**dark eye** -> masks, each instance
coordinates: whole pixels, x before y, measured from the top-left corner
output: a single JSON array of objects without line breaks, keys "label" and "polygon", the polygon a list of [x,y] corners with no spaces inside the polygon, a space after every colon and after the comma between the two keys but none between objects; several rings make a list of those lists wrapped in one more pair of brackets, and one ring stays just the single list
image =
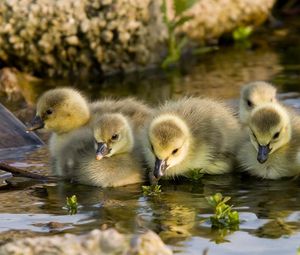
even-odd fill
[{"label": "dark eye", "polygon": [[111,138],[112,140],[116,140],[120,137],[119,136],[118,134],[114,134]]},{"label": "dark eye", "polygon": [[279,137],[280,133],[281,132],[277,132],[273,135],[273,139],[277,139]]},{"label": "dark eye", "polygon": [[154,151],[154,149],[152,144],[151,143],[151,149],[153,153]]},{"label": "dark eye", "polygon": [[53,110],[52,109],[48,109],[46,112],[47,115],[51,115],[53,112]]},{"label": "dark eye", "polygon": [[247,104],[249,107],[253,107],[253,103],[249,100],[247,100]]},{"label": "dark eye", "polygon": [[257,141],[257,138],[254,132],[252,130],[252,134],[253,136]]},{"label": "dark eye", "polygon": [[178,149],[174,149],[172,152],[173,155],[177,153],[179,149],[177,148]]}]

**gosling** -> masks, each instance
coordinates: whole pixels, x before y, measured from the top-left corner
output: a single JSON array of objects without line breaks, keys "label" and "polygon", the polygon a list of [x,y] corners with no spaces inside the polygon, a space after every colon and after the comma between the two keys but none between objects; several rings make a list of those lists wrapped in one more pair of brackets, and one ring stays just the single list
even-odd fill
[{"label": "gosling", "polygon": [[279,104],[273,103],[267,103],[254,109],[250,116],[248,129],[249,135],[249,139],[242,144],[238,154],[238,159],[243,170],[248,172],[252,175],[263,178],[270,179],[278,179],[282,177],[286,177],[298,175],[300,171],[300,117],[292,113]]},{"label": "gosling", "polygon": [[[36,115],[32,122],[32,125],[26,130],[31,131],[43,128],[49,131],[53,132],[49,142],[49,147],[54,167],[54,174],[61,176],[63,175],[62,168],[63,163],[64,151],[62,148],[66,148],[66,144],[70,142],[76,134],[78,129],[93,125],[93,121],[97,116],[101,116],[105,112],[122,111],[122,107],[126,104],[125,113],[132,118],[137,128],[141,127],[144,120],[150,116],[152,109],[143,103],[132,98],[131,99],[115,100],[106,100],[95,102],[90,104],[80,92],[70,88],[57,88],[46,92],[40,97],[37,103],[37,110]],[[138,112],[141,108],[142,113]]]},{"label": "gosling", "polygon": [[153,113],[153,109],[151,108],[143,102],[134,98],[131,97],[127,98],[117,100],[107,99],[92,102],[90,106],[91,111],[96,113],[99,115],[106,113],[121,113],[130,119],[134,132],[139,132],[143,129],[146,122],[152,117]]},{"label": "gosling", "polygon": [[250,115],[252,110],[256,107],[262,104],[272,102],[277,102],[276,95],[276,88],[270,84],[266,82],[262,81],[256,81],[250,83],[246,85],[241,89],[241,93],[239,105],[239,117],[242,124],[247,124]]},{"label": "gosling", "polygon": [[61,163],[63,156],[62,149],[72,138],[76,130],[87,125],[90,121],[91,115],[87,101],[81,94],[80,92],[70,88],[57,88],[46,92],[38,99],[37,106],[36,115],[33,120],[31,126],[26,130],[31,131],[43,128],[51,132],[53,132],[50,138],[49,145],[50,154],[52,159],[53,169],[54,174],[61,176],[63,175],[61,167]]},{"label": "gosling", "polygon": [[191,170],[200,168],[203,173],[212,174],[221,174],[231,172],[234,161],[236,145],[241,136],[241,129],[237,119],[233,117],[233,112],[225,104],[209,99],[185,98],[178,101],[168,102],[159,109],[156,117],[151,121],[144,137],[145,157],[148,165],[153,171],[153,175],[158,179],[163,176],[167,177],[185,174]]},{"label": "gosling", "polygon": [[134,146],[134,137],[131,125],[129,119],[122,114],[118,113],[107,113],[99,117],[95,122],[93,126],[93,133],[95,140],[97,149],[96,152],[96,159],[100,160],[104,157],[110,157],[114,155],[124,153],[131,152]]},{"label": "gosling", "polygon": [[[106,187],[114,187],[143,182],[144,178],[144,171],[143,171],[140,151],[135,142],[131,125],[130,120],[120,113],[103,114],[94,124],[92,130],[80,130],[77,135],[68,145],[66,158],[73,160],[73,167],[68,169],[67,177],[79,183],[88,185]],[[96,143],[96,161],[95,158],[95,141]]]},{"label": "gosling", "polygon": [[140,162],[140,158],[138,158],[136,154],[132,153],[128,153],[118,154],[113,157],[106,157],[99,161],[95,160],[95,156],[91,153],[86,153],[88,154],[82,155],[78,165],[75,166],[73,173],[72,179],[77,182],[83,184],[92,186],[107,187],[114,187],[123,186],[131,184],[140,183],[144,181],[143,169]]}]

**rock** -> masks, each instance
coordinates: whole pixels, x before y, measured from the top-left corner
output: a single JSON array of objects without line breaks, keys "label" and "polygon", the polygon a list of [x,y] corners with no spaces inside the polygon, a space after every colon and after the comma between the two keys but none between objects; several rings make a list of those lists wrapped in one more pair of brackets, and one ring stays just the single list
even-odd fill
[{"label": "rock", "polygon": [[[76,73],[87,73],[92,69],[98,68],[99,73],[109,74],[124,71],[142,70],[150,66],[159,65],[164,57],[166,45],[167,31],[160,8],[163,0],[104,0],[100,1],[86,0],[66,0],[62,1],[42,0],[9,0],[0,2],[0,13],[6,13],[0,17],[0,60],[7,66],[16,65],[22,72],[38,73],[47,76],[66,76]],[[199,41],[205,41],[217,38],[223,34],[231,31],[241,25],[259,25],[265,20],[275,0],[199,0],[193,7],[186,11],[185,15],[190,15],[195,18],[185,23],[183,27],[177,31],[178,34],[185,33],[192,39]],[[83,50],[86,57],[82,60]],[[170,3],[174,0],[166,0]],[[173,12],[169,12],[170,18]]]},{"label": "rock", "polygon": [[131,245],[128,251],[127,250],[127,255],[149,255],[147,254],[156,255],[154,254],[161,255],[169,255],[173,254],[170,248],[167,247],[162,241],[158,235],[151,231],[147,231],[146,233],[133,237],[131,241]]},{"label": "rock", "polygon": [[[162,19],[158,19],[160,2],[156,0],[118,0],[114,1],[110,0],[97,1],[89,0],[80,0],[76,1],[70,0],[61,1],[41,0],[15,0],[13,1],[0,1],[0,13],[7,13],[0,20],[0,59],[7,65],[18,63],[18,68],[25,72],[34,72],[50,76],[67,76],[82,69],[82,73],[88,73],[87,71],[99,66],[99,73],[104,72],[102,66],[106,67],[106,74],[124,70],[142,68],[153,63],[159,63],[161,59],[161,51],[155,51],[166,35]],[[128,61],[128,45],[136,46],[145,45],[147,53],[142,65],[139,56],[145,53],[138,51],[131,53]],[[115,54],[117,48],[122,50],[122,54]],[[24,16],[28,17],[25,22]],[[85,54],[83,59],[83,50]]]},{"label": "rock", "polygon": [[169,255],[173,253],[161,240],[154,232],[148,231],[146,233],[131,237],[119,233],[114,229],[109,229],[105,230],[94,230],[86,234],[78,236],[72,234],[58,235],[50,237],[43,237],[25,238],[10,242],[1,246],[0,249],[0,254],[11,255],[15,255],[19,254],[26,255],[48,254],[57,255],[73,255],[77,254],[86,255],[117,254],[124,254],[129,255],[134,254],[145,255],[149,254],[154,255]]},{"label": "rock", "polygon": [[267,18],[271,9],[275,3],[275,0],[234,0],[236,1],[228,0],[200,0],[189,10],[184,15],[193,16],[193,19],[184,24],[182,28],[179,32],[184,32],[191,38],[198,41],[205,41],[220,37],[223,34],[232,31],[240,26],[251,26],[256,27],[262,24]]}]

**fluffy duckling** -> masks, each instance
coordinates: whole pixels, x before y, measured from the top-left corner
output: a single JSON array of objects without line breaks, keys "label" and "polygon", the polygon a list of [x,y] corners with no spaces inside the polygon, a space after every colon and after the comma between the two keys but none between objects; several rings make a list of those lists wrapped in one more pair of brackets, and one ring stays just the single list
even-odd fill
[{"label": "fluffy duckling", "polygon": [[81,94],[81,93],[73,89],[69,88],[57,88],[46,92],[38,99],[37,106],[36,115],[32,122],[32,124],[27,130],[32,131],[39,129],[44,128],[55,133],[60,134],[67,133],[71,131],[87,124],[90,118],[90,112],[88,104],[85,98]]},{"label": "fluffy duckling", "polygon": [[172,176],[184,174],[193,169],[201,169],[203,173],[214,174],[222,174],[231,171],[234,157],[236,144],[240,138],[240,125],[229,108],[225,105],[219,102],[208,99],[185,98],[178,101],[168,102],[159,109],[156,117],[151,121],[144,137],[145,156],[148,166],[153,170],[153,174],[157,179],[163,176]]},{"label": "fluffy duckling", "polygon": [[147,121],[152,117],[153,111],[150,107],[143,102],[134,98],[128,98],[116,100],[108,99],[101,100],[91,103],[90,108],[92,112],[97,112],[98,115],[102,113],[102,114],[107,113],[121,113],[125,116],[129,118],[132,124],[133,130],[139,132],[144,126],[146,121]]},{"label": "fluffy duckling", "polygon": [[300,173],[300,117],[292,113],[279,104],[275,103],[267,103],[254,109],[250,116],[249,123],[249,139],[242,144],[238,154],[238,158],[243,168],[251,174],[260,177],[268,179],[278,179],[282,177],[294,176]]},{"label": "fluffy duckling", "polygon": [[95,160],[95,156],[94,153],[86,153],[88,154],[82,155],[78,165],[74,169],[72,179],[79,183],[87,185],[103,187],[112,187],[123,186],[131,184],[139,183],[143,182],[144,178],[143,170],[140,161],[136,154],[132,153],[128,153],[118,154],[111,157],[104,158],[101,160]]},{"label": "fluffy duckling", "polygon": [[131,152],[134,146],[134,138],[132,128],[130,124],[128,119],[122,114],[118,113],[106,113],[97,119],[93,125],[93,133],[96,143],[97,147],[96,154],[96,159],[99,160],[105,157],[110,157],[114,155],[124,153]]},{"label": "fluffy duckling", "polygon": [[96,102],[90,104],[81,93],[71,88],[58,88],[45,92],[39,99],[37,105],[37,110],[35,118],[33,119],[31,127],[28,128],[28,131],[33,131],[42,128],[53,132],[49,143],[50,153],[54,163],[54,173],[59,176],[64,175],[61,168],[64,163],[60,162],[66,153],[61,149],[72,140],[77,130],[86,126],[91,126],[94,119],[106,112],[123,112],[132,119],[134,125],[138,130],[143,124],[144,120],[150,116],[152,110],[143,103],[132,98],[119,100],[105,100]]},{"label": "fluffy duckling", "polygon": [[[130,122],[123,114],[116,113],[102,115],[94,124],[93,129],[82,129],[77,131],[77,135],[68,145],[66,149],[66,160],[73,160],[72,168],[69,167],[67,173],[68,177],[82,184],[105,187],[113,187],[142,182],[144,177],[139,150],[135,145],[134,138]],[[98,160],[95,160],[95,141],[97,146],[96,154]]]},{"label": "fluffy duckling", "polygon": [[250,83],[246,85],[241,89],[241,93],[239,107],[239,116],[241,123],[246,124],[247,124],[251,111],[256,107],[262,104],[270,102],[277,102],[276,95],[276,88],[270,84],[266,82],[262,81],[256,81]]},{"label": "fluffy duckling", "polygon": [[62,172],[60,165],[61,158],[63,157],[62,149],[71,139],[77,129],[87,125],[89,123],[91,116],[90,110],[87,101],[81,93],[76,90],[69,88],[57,88],[46,92],[38,99],[37,106],[36,115],[32,122],[32,125],[26,130],[31,131],[43,128],[53,133],[50,138],[49,147],[50,152],[54,165],[54,174],[61,176]]}]

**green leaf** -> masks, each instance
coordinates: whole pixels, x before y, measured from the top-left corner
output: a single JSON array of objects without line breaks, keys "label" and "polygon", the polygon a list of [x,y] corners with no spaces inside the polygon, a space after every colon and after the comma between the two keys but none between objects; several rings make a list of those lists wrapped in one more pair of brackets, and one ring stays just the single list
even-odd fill
[{"label": "green leaf", "polygon": [[223,197],[221,193],[215,193],[217,194],[213,195],[213,198],[214,200],[217,204],[221,202],[223,198]]},{"label": "green leaf", "polygon": [[171,29],[175,30],[176,28],[181,26],[188,21],[194,18],[193,16],[183,16],[181,17],[177,20],[173,22]]},{"label": "green leaf", "polygon": [[163,15],[163,20],[164,22],[168,27],[169,21],[167,13],[167,5],[166,0],[163,0],[162,3],[161,7],[161,11]]},{"label": "green leaf", "polygon": [[244,26],[240,27],[239,27],[233,31],[232,35],[234,40],[237,41],[242,41],[248,39],[248,37],[252,34],[253,30],[254,29],[250,26],[242,27]]},{"label": "green leaf", "polygon": [[229,229],[234,230],[238,229],[239,225],[239,215],[237,211],[232,211],[232,206],[226,204],[231,198],[227,196],[225,197],[220,193],[216,193],[216,194],[212,196],[206,197],[208,203],[214,207],[214,215],[210,217],[212,228],[216,228],[221,229],[225,228]]},{"label": "green leaf", "polygon": [[205,46],[207,47],[202,47],[198,48],[195,50],[193,52],[194,55],[200,55],[208,53],[214,51],[219,50],[219,47],[217,46]]},{"label": "green leaf", "polygon": [[174,3],[175,16],[179,16],[180,15],[185,11],[194,5],[197,1],[198,0],[174,0],[173,5]]},{"label": "green leaf", "polygon": [[147,196],[156,196],[160,194],[161,192],[161,185],[152,185],[150,186],[142,186],[142,190],[144,195]]},{"label": "green leaf", "polygon": [[78,206],[77,199],[76,195],[72,195],[71,197],[66,197],[66,206],[70,215],[78,213],[77,212]]},{"label": "green leaf", "polygon": [[222,202],[224,203],[228,202],[231,198],[232,197],[227,196],[223,198]]}]

